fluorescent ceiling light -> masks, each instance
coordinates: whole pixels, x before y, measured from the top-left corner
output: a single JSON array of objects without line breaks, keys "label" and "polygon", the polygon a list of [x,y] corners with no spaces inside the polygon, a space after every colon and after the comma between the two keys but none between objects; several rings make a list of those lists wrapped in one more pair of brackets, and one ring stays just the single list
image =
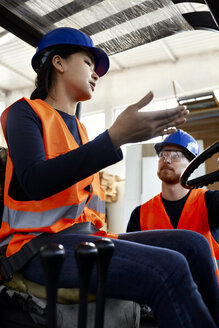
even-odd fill
[{"label": "fluorescent ceiling light", "polygon": [[136,5],[141,5],[146,0],[137,0],[133,1],[121,0],[120,1],[116,0],[112,0],[110,1],[104,1],[90,7],[70,16],[68,17],[70,18],[65,18],[54,25],[59,26],[57,27],[68,25],[66,24],[71,23],[71,26],[75,28],[81,28],[85,27],[89,24],[89,25],[95,23],[113,15],[119,13],[117,12],[123,11]]},{"label": "fluorescent ceiling light", "polygon": [[51,12],[58,9],[63,6],[68,4],[69,3],[74,2],[71,0],[67,0],[61,1],[63,0],[56,1],[42,2],[42,0],[30,0],[25,3],[25,6],[29,8],[30,10],[38,15],[43,16],[50,13]]},{"label": "fluorescent ceiling light", "polygon": [[192,3],[193,4],[185,3],[178,3],[180,4],[175,4],[175,7],[178,8],[181,14],[184,14],[192,12],[196,12],[209,11],[209,10],[208,6],[204,4],[200,4]]},{"label": "fluorescent ceiling light", "polygon": [[15,38],[15,35],[11,33],[10,34],[9,32],[5,34],[0,37],[0,45],[2,45],[6,43]]},{"label": "fluorescent ceiling light", "polygon": [[[100,32],[92,36],[94,44],[98,44],[100,43],[109,41],[114,38],[118,38],[124,35],[128,35],[128,34],[146,27],[151,27],[152,29],[154,24],[161,23],[169,19],[172,21],[174,20],[176,24],[180,29],[185,31],[192,30],[189,24],[183,19],[179,21],[179,14],[175,12],[171,12],[168,7],[165,7],[152,12],[136,18],[111,28],[105,31]],[[160,33],[154,29],[154,33]]]}]

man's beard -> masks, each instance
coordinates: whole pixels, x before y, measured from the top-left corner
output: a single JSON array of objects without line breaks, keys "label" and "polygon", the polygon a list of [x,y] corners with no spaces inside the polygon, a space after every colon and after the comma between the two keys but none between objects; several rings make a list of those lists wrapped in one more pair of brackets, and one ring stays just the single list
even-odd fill
[{"label": "man's beard", "polygon": [[162,181],[168,184],[172,184],[171,185],[179,183],[180,179],[180,174],[177,174],[173,171],[171,171],[171,174],[166,174],[161,168],[157,173],[157,174],[161,181]]}]

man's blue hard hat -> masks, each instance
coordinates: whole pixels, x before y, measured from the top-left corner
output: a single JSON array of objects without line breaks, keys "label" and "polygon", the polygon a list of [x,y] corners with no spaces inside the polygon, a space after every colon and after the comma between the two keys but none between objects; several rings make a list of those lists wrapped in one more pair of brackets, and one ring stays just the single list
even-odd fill
[{"label": "man's blue hard hat", "polygon": [[164,146],[169,145],[176,145],[181,147],[183,152],[189,160],[191,160],[196,157],[199,153],[199,149],[197,141],[189,134],[182,130],[178,129],[177,132],[167,136],[163,141],[154,145],[156,151],[158,155]]},{"label": "man's blue hard hat", "polygon": [[35,54],[32,59],[32,66],[36,73],[42,63],[42,58],[45,52],[56,47],[65,46],[67,45],[75,47],[81,47],[87,50],[93,54],[95,63],[95,70],[99,77],[103,76],[108,71],[109,67],[109,60],[108,56],[102,49],[95,47],[92,40],[89,36],[82,32],[76,29],[68,27],[60,27],[62,28],[57,28],[45,34],[39,43]]}]

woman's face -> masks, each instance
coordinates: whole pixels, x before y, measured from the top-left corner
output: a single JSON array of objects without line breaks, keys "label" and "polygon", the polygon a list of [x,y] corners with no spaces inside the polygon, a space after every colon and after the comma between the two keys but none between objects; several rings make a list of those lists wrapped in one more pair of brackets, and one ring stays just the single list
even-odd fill
[{"label": "woman's face", "polygon": [[64,87],[63,91],[67,92],[68,96],[72,97],[72,101],[84,101],[90,99],[95,89],[96,83],[99,78],[95,71],[94,59],[91,53],[87,51],[80,51],[71,55],[66,59],[60,58],[62,69],[63,69],[62,74],[59,75],[61,82],[62,88]]}]

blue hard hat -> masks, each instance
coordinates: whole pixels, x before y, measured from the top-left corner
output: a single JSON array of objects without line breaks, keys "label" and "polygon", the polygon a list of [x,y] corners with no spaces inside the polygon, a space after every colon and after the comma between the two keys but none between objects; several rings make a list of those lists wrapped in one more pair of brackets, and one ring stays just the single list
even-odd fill
[{"label": "blue hard hat", "polygon": [[154,147],[158,155],[162,148],[166,145],[176,145],[181,147],[183,152],[184,152],[186,157],[190,160],[191,160],[196,157],[199,153],[199,149],[197,141],[189,134],[182,130],[178,129],[177,132],[167,136],[162,142],[158,143],[155,144]]},{"label": "blue hard hat", "polygon": [[39,43],[35,54],[32,59],[32,66],[36,73],[42,63],[42,58],[44,53],[48,50],[53,48],[67,45],[77,47],[81,47],[86,49],[92,53],[94,57],[95,65],[95,70],[99,77],[103,76],[108,71],[109,67],[109,60],[108,56],[102,49],[95,47],[92,40],[89,36],[82,32],[76,29],[68,27],[60,27],[62,28],[57,28],[49,32],[43,36]]}]

